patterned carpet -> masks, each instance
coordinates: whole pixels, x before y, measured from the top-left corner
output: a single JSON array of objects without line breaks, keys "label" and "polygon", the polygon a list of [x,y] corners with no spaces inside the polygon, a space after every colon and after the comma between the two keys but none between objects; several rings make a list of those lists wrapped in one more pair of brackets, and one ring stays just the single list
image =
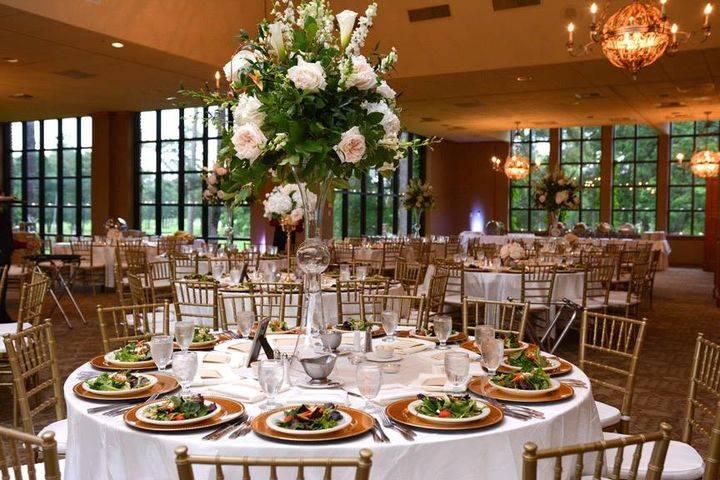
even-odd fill
[{"label": "patterned carpet", "polygon": [[[695,338],[698,332],[704,332],[708,339],[720,341],[718,326],[720,319],[720,309],[715,308],[712,297],[712,274],[693,269],[672,269],[658,274],[653,308],[644,314],[648,319],[648,331],[639,366],[636,391],[633,408],[632,432],[651,431],[656,429],[660,421],[666,421],[673,425],[675,438],[680,436],[688,386],[688,376],[691,365]],[[83,292],[77,296],[89,322],[88,326],[83,326],[78,319],[73,318],[75,328],[70,330],[56,311],[52,316],[59,347],[60,370],[64,376],[91,357],[102,352],[96,309],[97,305],[114,306],[117,300],[115,294]],[[11,422],[11,406],[5,390],[0,395],[0,424],[7,425]],[[577,347],[577,335],[571,335],[559,353],[573,362],[576,357]]]}]

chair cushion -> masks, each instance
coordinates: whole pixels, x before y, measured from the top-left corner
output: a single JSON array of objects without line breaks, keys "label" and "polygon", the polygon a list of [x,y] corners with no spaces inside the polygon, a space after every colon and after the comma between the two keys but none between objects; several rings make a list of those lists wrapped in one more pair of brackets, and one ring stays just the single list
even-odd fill
[{"label": "chair cushion", "polygon": [[[6,334],[15,334],[17,331],[17,322],[13,322],[11,323],[0,323],[0,337]],[[0,338],[0,353],[6,353],[6,348],[4,342]],[[28,324],[29,323],[24,323],[22,328],[25,329],[31,328],[32,325]]]},{"label": "chair cushion", "polygon": [[55,433],[55,439],[57,443],[58,453],[61,454],[65,454],[67,449],[68,427],[67,420],[63,419],[52,423],[48,425],[40,431],[38,436],[47,431],[51,431]]},{"label": "chair cushion", "polygon": [[[21,470],[20,478],[16,478],[12,469],[9,469],[10,480],[24,480],[29,478],[28,468],[27,465],[22,465]],[[35,479],[41,480],[45,478],[45,463],[36,463],[34,467],[35,475]],[[60,459],[58,463],[60,475],[62,476],[64,469],[65,459]]]},{"label": "chair cushion", "polygon": [[[610,291],[609,295],[608,304],[611,305],[628,305],[628,292],[624,291]],[[639,303],[637,296],[633,295],[630,301],[630,305]]]},{"label": "chair cushion", "polygon": [[600,424],[603,429],[614,425],[620,422],[621,418],[621,412],[616,408],[599,401],[595,401],[596,408],[597,408],[600,421]]},{"label": "chair cushion", "polygon": [[[677,441],[670,441],[662,476],[663,480],[695,480],[701,478],[704,472],[704,462],[700,454],[690,445]],[[644,480],[654,443],[644,443],[638,471],[638,480]],[[627,478],[635,447],[626,447],[623,452],[623,463],[620,474],[622,478]],[[613,449],[606,452],[606,465],[614,465],[617,449]],[[608,440],[620,437],[625,435],[613,432],[604,432],[604,439]]]}]

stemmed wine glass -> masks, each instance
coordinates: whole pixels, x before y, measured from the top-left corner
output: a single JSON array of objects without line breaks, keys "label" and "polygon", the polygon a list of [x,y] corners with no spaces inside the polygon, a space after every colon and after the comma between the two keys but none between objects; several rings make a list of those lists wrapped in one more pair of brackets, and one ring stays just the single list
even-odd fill
[{"label": "stemmed wine glass", "polygon": [[382,325],[385,332],[387,336],[382,340],[385,342],[395,342],[395,332],[397,328],[399,321],[399,316],[397,312],[390,310],[382,312]]},{"label": "stemmed wine glass", "polygon": [[493,338],[484,338],[481,343],[482,363],[484,367],[488,370],[490,376],[494,376],[503,359],[504,353],[504,341],[501,339],[497,339]]},{"label": "stemmed wine glass", "polygon": [[450,351],[445,353],[444,364],[445,373],[448,380],[452,387],[453,392],[462,392],[465,388],[464,386],[469,378],[469,374],[470,358],[468,353],[457,351]]},{"label": "stemmed wine glass", "polygon": [[252,328],[255,322],[255,316],[254,312],[250,311],[241,311],[237,313],[236,321],[239,331],[243,338],[249,338]]},{"label": "stemmed wine glass", "polygon": [[196,375],[198,368],[198,358],[196,353],[192,351],[182,351],[178,352],[175,352],[172,357],[172,371],[181,387],[180,396],[186,396],[190,394],[189,387]]},{"label": "stemmed wine glass", "polygon": [[275,397],[279,391],[283,383],[284,377],[284,365],[280,360],[272,359],[267,359],[259,361],[258,370],[258,380],[263,391],[268,397],[267,401],[260,407],[264,410],[266,410],[278,407],[280,404],[275,401]]},{"label": "stemmed wine glass", "polygon": [[174,333],[176,341],[179,345],[182,351],[188,351],[189,347],[192,342],[195,327],[193,322],[183,321],[179,321],[175,323]]},{"label": "stemmed wine glass", "polygon": [[488,338],[495,338],[495,328],[491,325],[477,325],[475,328],[475,344],[478,350],[478,351],[482,352],[481,347],[483,339]]},{"label": "stemmed wine glass", "polygon": [[379,365],[365,364],[361,364],[357,367],[356,376],[358,390],[366,402],[363,407],[366,411],[371,413],[377,410],[372,401],[378,395],[382,385],[382,371]]},{"label": "stemmed wine glass", "polygon": [[152,359],[160,372],[163,372],[171,360],[173,348],[173,337],[169,335],[155,335],[151,338],[150,345],[150,351]]},{"label": "stemmed wine glass", "polygon": [[446,315],[442,315],[435,318],[433,322],[434,331],[439,341],[438,349],[448,349],[447,341],[451,335],[452,325],[452,318]]}]

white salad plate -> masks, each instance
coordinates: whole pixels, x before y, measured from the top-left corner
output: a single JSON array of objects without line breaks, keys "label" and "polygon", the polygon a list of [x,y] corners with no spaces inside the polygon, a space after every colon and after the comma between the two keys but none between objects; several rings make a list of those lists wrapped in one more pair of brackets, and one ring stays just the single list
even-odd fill
[{"label": "white salad plate", "polygon": [[139,388],[109,391],[101,390],[97,390],[90,388],[88,384],[96,380],[97,376],[82,383],[82,388],[86,391],[97,395],[110,397],[123,396],[129,393],[138,393],[146,391],[152,388],[158,381],[156,376],[138,373],[137,376],[147,379],[149,383]]},{"label": "white salad plate", "polygon": [[342,415],[342,419],[338,421],[337,425],[328,429],[307,431],[303,430],[294,430],[281,427],[277,424],[285,415],[286,408],[282,410],[270,415],[266,419],[266,423],[269,428],[278,432],[292,435],[303,436],[307,436],[321,434],[325,434],[341,430],[350,425],[352,421],[352,417],[348,414],[339,410],[337,411]]},{"label": "white salad plate", "polygon": [[416,400],[408,405],[407,409],[412,414],[424,420],[436,423],[453,424],[473,422],[487,417],[491,411],[485,403],[478,401],[476,403],[482,410],[477,414],[473,416],[464,418],[443,418],[426,415],[419,412],[417,410],[422,404],[422,400]]},{"label": "white salad plate", "polygon": [[[150,418],[147,414],[148,408],[165,403],[167,400],[154,402],[140,409],[136,412],[136,417],[141,421],[148,424],[157,425],[187,425],[201,422],[222,413],[222,408],[218,403],[216,410],[204,416],[191,419],[170,421],[163,421]],[[210,405],[214,403],[210,401],[206,400],[204,405]]]}]

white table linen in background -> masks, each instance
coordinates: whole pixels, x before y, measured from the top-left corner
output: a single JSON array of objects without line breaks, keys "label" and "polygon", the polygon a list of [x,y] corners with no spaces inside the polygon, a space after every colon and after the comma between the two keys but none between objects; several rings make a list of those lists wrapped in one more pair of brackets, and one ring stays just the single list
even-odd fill
[{"label": "white table linen in background", "polygon": [[[465,271],[465,295],[469,297],[477,297],[488,300],[505,301],[509,297],[519,301],[521,294],[521,273],[485,272]],[[582,299],[583,283],[583,272],[574,272],[572,273],[557,273],[552,298],[555,302],[565,298],[577,300]]]},{"label": "white table linen in background", "polygon": [[[77,381],[74,373],[65,384],[69,429],[69,443],[64,478],[71,480],[177,480],[173,449],[186,444],[191,454],[278,457],[318,457],[327,456],[356,458],[360,449],[369,448],[373,453],[372,480],[436,480],[521,479],[522,456],[524,442],[533,441],[543,447],[573,444],[601,440],[602,436],[597,411],[589,389],[576,389],[574,398],[563,402],[534,406],[545,413],[546,419],[525,421],[506,417],[501,424],[487,429],[464,433],[435,433],[418,430],[416,441],[408,442],[393,430],[385,429],[392,442],[383,444],[375,443],[369,435],[346,441],[318,444],[297,444],[273,442],[251,433],[244,437],[214,441],[200,440],[208,431],[180,434],[150,434],[127,427],[121,417],[110,418],[102,415],[88,415],[85,410],[98,404],[75,397],[71,388]],[[427,351],[404,358],[400,373],[384,375],[384,384],[410,384],[422,373],[431,373],[440,362],[432,358],[437,351]],[[340,357],[331,378],[345,382],[347,388],[355,388],[355,367],[349,364],[347,357]],[[541,462],[539,478],[552,478],[553,462]],[[210,467],[195,467],[196,478],[204,480],[214,478]],[[336,469],[333,479],[349,480],[353,477],[348,470]],[[295,469],[282,469],[279,476],[282,480],[295,478]],[[587,377],[576,368],[570,376],[589,384]],[[240,474],[236,469],[225,469],[228,478],[239,478]],[[259,413],[257,403],[247,403],[251,416]],[[310,478],[319,478],[323,474],[314,471],[305,473]],[[352,406],[359,406],[359,398],[348,397]],[[87,371],[91,368],[86,364],[76,371]],[[241,374],[249,375],[251,370],[237,370]]]}]

